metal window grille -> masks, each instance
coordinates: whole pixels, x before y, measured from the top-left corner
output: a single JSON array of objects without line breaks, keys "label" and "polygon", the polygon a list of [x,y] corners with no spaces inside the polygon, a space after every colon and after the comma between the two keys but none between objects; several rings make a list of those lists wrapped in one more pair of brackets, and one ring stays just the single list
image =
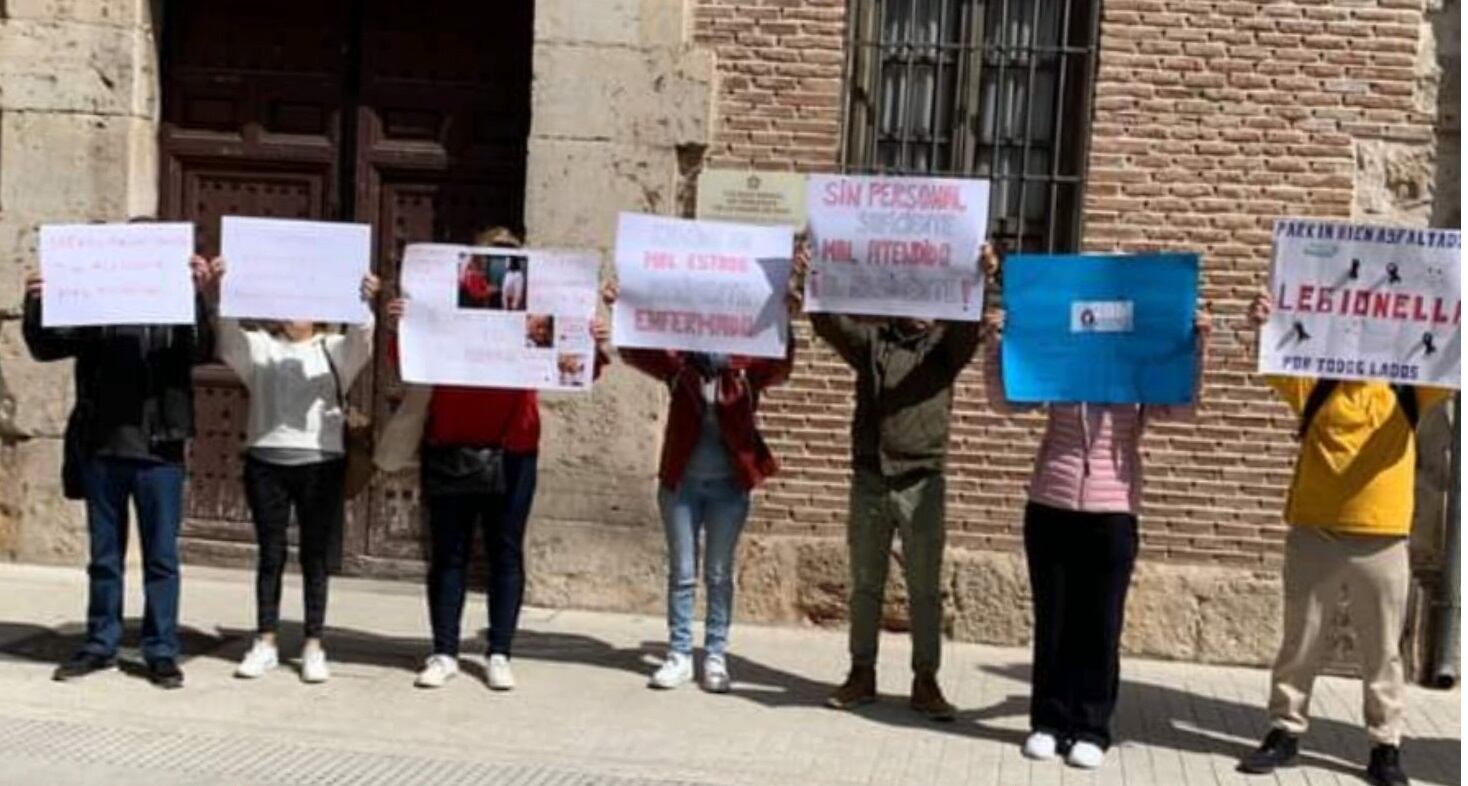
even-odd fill
[{"label": "metal window grille", "polygon": [[1032,251],[1074,251],[1079,247],[1081,210],[1098,31],[1098,0],[850,0],[846,103],[843,127],[843,162],[847,172],[973,176],[991,180],[990,234],[1009,248]]}]

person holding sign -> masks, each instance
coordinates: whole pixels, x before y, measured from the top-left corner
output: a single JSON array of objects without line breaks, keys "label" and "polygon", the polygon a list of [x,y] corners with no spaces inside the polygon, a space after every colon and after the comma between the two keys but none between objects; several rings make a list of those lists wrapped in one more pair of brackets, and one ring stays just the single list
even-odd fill
[{"label": "person holding sign", "polygon": [[[1288,527],[1283,572],[1284,612],[1283,639],[1272,670],[1269,709],[1272,727],[1259,748],[1240,761],[1239,771],[1261,775],[1291,764],[1297,757],[1300,737],[1308,730],[1308,711],[1314,679],[1329,643],[1330,622],[1344,585],[1362,665],[1365,722],[1371,747],[1367,781],[1379,786],[1409,783],[1399,757],[1407,690],[1399,644],[1405,620],[1411,575],[1408,538],[1413,518],[1416,454],[1416,426],[1419,416],[1451,397],[1449,389],[1395,385],[1384,382],[1266,376],[1266,381],[1299,417],[1300,448],[1284,514]],[[1258,295],[1249,315],[1257,328],[1267,322],[1274,304],[1268,292]]]},{"label": "person holding sign", "polygon": [[[979,322],[935,322],[906,318],[875,319],[816,312],[810,316],[814,329],[856,373],[856,409],[853,425],[852,461],[854,470],[849,507],[848,532],[851,577],[849,642],[851,667],[847,680],[831,695],[827,704],[840,710],[876,701],[875,667],[882,605],[893,535],[901,532],[913,646],[911,707],[934,720],[953,721],[957,711],[942,695],[937,679],[941,655],[942,616],[940,582],[945,533],[945,467],[954,380],[975,354],[980,338]],[[997,269],[997,255],[985,245],[977,262],[985,269]]]},{"label": "person holding sign", "polygon": [[66,428],[63,480],[67,497],[85,500],[89,538],[87,634],[83,648],[55,670],[54,680],[67,681],[114,667],[123,632],[123,586],[130,502],[137,510],[143,567],[145,606],[140,646],[149,681],[162,688],[181,688],[185,677],[178,666],[179,538],[182,515],[186,444],[194,433],[192,368],[213,359],[214,337],[209,305],[200,293],[210,280],[209,263],[197,256],[176,263],[189,265],[196,291],[194,324],[177,325],[112,325],[81,327],[43,327],[42,301],[45,284],[39,273],[27,276],[23,331],[31,357],[40,362],[74,359],[76,400]]},{"label": "person holding sign", "polygon": [[[986,317],[987,346],[985,372],[988,399],[994,411],[1005,415],[1044,406],[1047,421],[1030,482],[1024,517],[1024,540],[1034,617],[1032,688],[1029,711],[1031,732],[1022,746],[1027,758],[1050,761],[1063,752],[1069,765],[1085,769],[1099,768],[1111,743],[1110,723],[1118,697],[1121,635],[1126,598],[1138,549],[1138,513],[1141,503],[1143,468],[1140,441],[1148,423],[1191,419],[1195,405],[1053,403],[1048,405],[1013,403],[1006,396],[1002,365],[1005,312],[996,309]],[[1193,323],[1197,351],[1192,400],[1197,402],[1212,316],[1200,308]]]},{"label": "person holding sign", "polygon": [[[421,493],[431,539],[427,591],[433,648],[414,684],[422,688],[438,688],[459,674],[460,631],[475,529],[482,528],[490,567],[487,683],[492,690],[511,690],[516,686],[509,659],[524,595],[524,536],[536,489],[540,427],[538,398],[536,390],[438,385],[433,387],[421,436]],[[477,233],[475,246],[519,249],[521,240],[507,229],[497,227]],[[606,324],[594,319],[591,329],[596,346],[595,374],[605,362]],[[410,305],[401,297],[387,306],[395,330]]]},{"label": "person holding sign", "polygon": [[[789,341],[785,357],[777,359],[672,350],[622,348],[619,354],[629,365],[667,386],[671,395],[659,472],[658,502],[667,539],[669,561],[667,606],[669,653],[648,684],[655,689],[674,689],[694,679],[692,626],[698,563],[703,563],[707,603],[702,687],[712,693],[727,693],[732,685],[726,654],[732,616],[734,563],[738,540],[749,511],[751,491],[777,470],[778,465],[759,431],[756,413],[761,393],[789,378],[793,365],[795,341]],[[793,277],[787,296],[790,313],[799,313],[801,286]],[[604,300],[610,308],[619,293],[615,283],[604,286]],[[699,531],[703,531],[704,559],[698,559]]]},{"label": "person holding sign", "polygon": [[[287,558],[287,530],[293,513],[300,529],[299,552],[303,582],[305,621],[300,676],[307,683],[323,683],[331,676],[322,640],[327,602],[329,551],[344,522],[346,393],[372,356],[373,321],[348,325],[344,333],[329,332],[324,324],[307,321],[267,322],[247,331],[237,319],[220,319],[218,326],[218,358],[235,372],[248,390],[250,402],[245,450],[244,484],[258,543],[256,578],[257,638],[234,672],[238,678],[257,679],[279,665],[277,637],[282,578]],[[370,273],[362,278],[361,297],[370,306],[379,291],[379,279]],[[227,271],[222,257],[211,262],[215,294]]]}]

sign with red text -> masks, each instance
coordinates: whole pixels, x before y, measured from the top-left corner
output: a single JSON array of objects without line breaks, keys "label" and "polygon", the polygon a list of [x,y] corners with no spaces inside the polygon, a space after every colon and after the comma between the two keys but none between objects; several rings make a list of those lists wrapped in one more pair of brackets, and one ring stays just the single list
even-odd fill
[{"label": "sign with red text", "polygon": [[194,226],[190,223],[137,223],[125,224],[47,225],[40,228],[39,253],[42,278],[42,320],[45,327],[139,324],[192,324],[195,320],[195,293],[189,266],[194,250]]},{"label": "sign with red text", "polygon": [[812,259],[806,286],[806,311],[965,321],[979,321],[983,308],[983,277],[978,265],[989,209],[989,181],[935,178],[810,175],[807,196]]},{"label": "sign with red text", "polygon": [[221,287],[220,314],[229,318],[361,323],[370,319],[370,307],[361,298],[361,284],[371,265],[372,227],[364,224],[227,216],[221,219],[221,251],[229,267]]},{"label": "sign with red text", "polygon": [[595,254],[414,243],[406,248],[401,267],[400,285],[407,304],[399,329],[400,375],[408,383],[569,391],[589,391],[594,377],[595,343],[591,331],[598,295],[600,261]]},{"label": "sign with red text", "polygon": [[1274,253],[1271,286],[1274,308],[1260,335],[1259,372],[1264,373],[1348,380],[1379,380],[1393,383],[1458,388],[1460,384],[1460,298],[1461,232],[1454,230],[1404,228],[1301,219],[1278,219],[1274,228]]},{"label": "sign with red text", "polygon": [[762,357],[784,357],[789,336],[787,297],[793,245],[793,229],[788,226],[766,226],[689,220],[625,213],[619,219],[615,258],[620,292],[613,311],[613,342],[620,347],[684,350]]}]

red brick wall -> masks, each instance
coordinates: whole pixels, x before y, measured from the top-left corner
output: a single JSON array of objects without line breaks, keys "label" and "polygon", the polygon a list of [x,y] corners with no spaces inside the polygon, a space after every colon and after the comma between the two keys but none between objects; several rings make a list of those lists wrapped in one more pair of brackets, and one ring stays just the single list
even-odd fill
[{"label": "red brick wall", "polygon": [[[1277,215],[1350,216],[1355,178],[1355,142],[1373,139],[1430,145],[1433,117],[1414,105],[1422,0],[1388,0],[1345,7],[1323,0],[1280,3],[1189,0],[1106,0],[1104,6],[1085,215],[1085,246],[1093,250],[1195,249],[1204,255],[1203,290],[1218,317],[1198,422],[1153,427],[1145,442],[1147,477],[1143,554],[1165,560],[1263,566],[1278,563],[1279,518],[1292,460],[1291,418],[1254,375],[1251,337],[1242,316],[1248,299],[1267,276],[1270,222]],[[709,166],[820,170],[836,166],[846,0],[701,0],[696,11],[695,41],[716,51],[721,81],[718,131],[708,157]],[[767,404],[764,423],[785,470],[760,496],[754,526],[762,532],[843,536],[852,375],[801,326],[799,371]],[[953,420],[949,510],[951,542],[958,547],[1018,549],[1023,488],[1036,446],[1039,417],[1005,419],[988,414],[976,367],[963,376]]]}]

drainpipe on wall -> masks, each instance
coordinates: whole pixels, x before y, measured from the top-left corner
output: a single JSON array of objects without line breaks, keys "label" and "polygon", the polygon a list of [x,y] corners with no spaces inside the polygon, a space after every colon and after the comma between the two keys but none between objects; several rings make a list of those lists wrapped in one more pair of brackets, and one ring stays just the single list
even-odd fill
[{"label": "drainpipe on wall", "polygon": [[1452,688],[1458,680],[1457,652],[1460,645],[1461,623],[1460,576],[1461,504],[1461,394],[1454,397],[1451,424],[1453,434],[1450,463],[1449,494],[1444,532],[1446,543],[1440,588],[1434,606],[1434,620],[1435,644],[1430,679],[1433,686],[1444,689]]}]

